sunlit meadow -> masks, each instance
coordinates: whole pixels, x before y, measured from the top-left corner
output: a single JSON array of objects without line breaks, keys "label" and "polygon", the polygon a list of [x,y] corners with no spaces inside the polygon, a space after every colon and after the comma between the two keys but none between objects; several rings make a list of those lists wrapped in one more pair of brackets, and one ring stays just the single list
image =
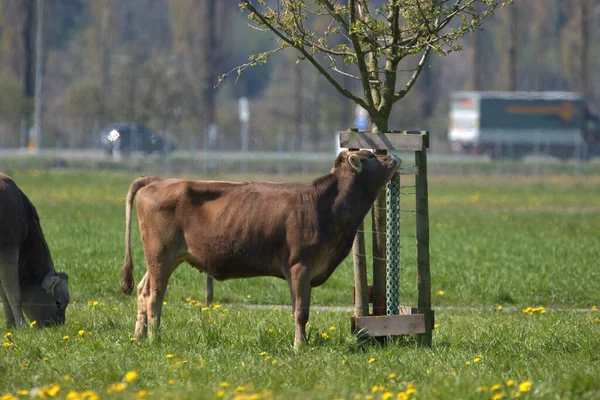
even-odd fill
[{"label": "sunlit meadow", "polygon": [[[413,337],[393,338],[385,345],[359,341],[348,331],[352,290],[352,266],[347,260],[324,286],[313,290],[313,304],[338,308],[313,308],[309,324],[309,344],[298,352],[293,351],[293,326],[286,282],[272,278],[216,282],[214,305],[204,305],[204,276],[183,264],[172,277],[164,308],[161,341],[133,341],[136,300],[119,292],[119,272],[124,254],[124,196],[135,173],[19,170],[11,174],[37,207],[57,269],[69,272],[72,301],[65,326],[41,330],[34,325],[18,330],[6,330],[0,316],[0,399],[39,397],[79,399],[114,398],[287,399],[405,399],[600,398],[600,315],[597,310],[600,276],[598,265],[600,242],[600,179],[567,177],[467,176],[432,175],[430,179],[432,298],[437,317],[432,349],[418,348]],[[413,306],[415,299],[414,254],[407,254],[403,262],[402,303]],[[144,273],[143,253],[137,227],[132,238],[136,280]]]}]

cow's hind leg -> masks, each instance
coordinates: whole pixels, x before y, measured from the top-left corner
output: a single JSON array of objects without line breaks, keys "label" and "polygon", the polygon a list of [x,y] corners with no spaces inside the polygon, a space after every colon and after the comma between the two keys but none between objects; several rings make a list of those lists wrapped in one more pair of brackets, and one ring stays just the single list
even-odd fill
[{"label": "cow's hind leg", "polygon": [[19,328],[23,326],[24,322],[24,316],[22,310],[22,305],[20,291],[20,286],[18,272],[18,258],[17,251],[5,251],[5,254],[0,256],[0,285],[2,285],[2,300],[6,318],[6,326],[9,327],[15,326]]},{"label": "cow's hind leg", "polygon": [[138,285],[137,290],[137,299],[138,309],[137,314],[136,325],[134,335],[136,339],[139,339],[146,336],[147,334],[148,319],[147,315],[148,303],[150,291],[149,283],[147,277],[148,273],[146,273]]},{"label": "cow's hind leg", "polygon": [[306,325],[309,318],[310,298],[311,294],[310,275],[310,271],[308,267],[302,264],[296,264],[291,268],[287,279],[289,285],[295,322],[295,335],[294,348],[298,349],[302,345],[306,342]]},{"label": "cow's hind leg", "polygon": [[149,296],[147,301],[148,335],[150,339],[158,337],[160,329],[162,309],[167,287],[168,281],[173,271],[177,266],[174,257],[163,257],[163,259],[151,267],[149,263],[149,270],[146,278],[149,284]]}]

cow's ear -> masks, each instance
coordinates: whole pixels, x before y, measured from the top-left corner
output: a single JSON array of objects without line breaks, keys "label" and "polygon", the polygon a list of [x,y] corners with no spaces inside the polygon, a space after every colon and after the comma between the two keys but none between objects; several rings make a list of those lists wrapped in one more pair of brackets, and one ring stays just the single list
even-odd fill
[{"label": "cow's ear", "polygon": [[62,279],[68,283],[68,275],[64,272],[57,272],[57,275]]},{"label": "cow's ear", "polygon": [[44,280],[42,284],[42,288],[49,294],[53,294],[55,286],[60,282],[60,278],[57,274],[52,276],[48,277]]},{"label": "cow's ear", "polygon": [[359,156],[355,154],[353,154],[348,157],[348,161],[353,168],[358,172],[360,172],[362,168],[361,161]]}]

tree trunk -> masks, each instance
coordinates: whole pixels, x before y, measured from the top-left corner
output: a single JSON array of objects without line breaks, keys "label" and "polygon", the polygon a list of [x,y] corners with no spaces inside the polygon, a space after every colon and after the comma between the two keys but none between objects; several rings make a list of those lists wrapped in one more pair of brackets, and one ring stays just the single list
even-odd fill
[{"label": "tree trunk", "polygon": [[580,89],[584,97],[588,101],[590,101],[593,87],[592,82],[590,82],[590,65],[589,61],[590,43],[590,22],[592,11],[593,13],[592,1],[588,0],[581,0],[579,5],[580,9],[580,16],[581,34],[580,57],[581,76],[580,83]]},{"label": "tree trunk", "polygon": [[303,93],[304,75],[300,64],[296,64],[295,67],[294,93],[295,107],[294,116],[294,120],[295,138],[294,143],[299,143],[300,149],[302,151],[306,150],[304,148],[305,144],[303,138],[304,138],[303,131],[303,116],[304,112],[303,97]]},{"label": "tree trunk", "polygon": [[518,39],[520,33],[518,27],[518,11],[517,4],[513,4],[509,10],[509,28],[510,32],[509,34],[510,38],[508,54],[508,91],[517,91],[517,61]]},{"label": "tree trunk", "polygon": [[483,90],[484,74],[484,67],[482,51],[482,37],[481,39],[482,31],[477,31],[472,33],[473,47],[473,58],[472,62],[473,68],[472,76],[473,80],[472,87],[473,85],[473,90],[478,91]]},{"label": "tree trunk", "polygon": [[202,94],[202,110],[201,115],[203,128],[207,131],[214,122],[215,110],[215,93],[213,86],[216,81],[214,59],[215,61],[216,40],[215,27],[216,11],[216,4],[218,3],[213,0],[206,0],[199,3],[201,19],[199,24],[201,35],[200,42],[201,52],[203,59],[203,65],[201,66]]},{"label": "tree trunk", "polygon": [[22,147],[26,147],[29,140],[29,133],[32,122],[32,101],[34,97],[34,86],[35,82],[34,69],[34,51],[33,44],[35,5],[34,0],[25,0],[22,4],[24,17],[21,29],[24,61],[23,68],[23,95],[26,100],[26,104],[22,112],[22,128],[24,132],[24,142],[21,143]]},{"label": "tree trunk", "polygon": [[112,19],[111,17],[113,4],[109,1],[105,1],[103,4],[101,16],[99,36],[100,35],[100,82],[101,98],[99,122],[102,127],[110,118],[110,112],[109,107],[111,95],[111,86],[110,73],[111,59],[111,30],[115,28],[111,24]]}]

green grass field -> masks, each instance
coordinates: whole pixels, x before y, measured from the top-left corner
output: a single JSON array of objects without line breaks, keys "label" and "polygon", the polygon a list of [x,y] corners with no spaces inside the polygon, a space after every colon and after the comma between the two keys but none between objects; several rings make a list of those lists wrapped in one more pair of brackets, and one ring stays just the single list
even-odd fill
[{"label": "green grass field", "polygon": [[[600,397],[600,314],[594,308],[599,302],[600,210],[600,177],[451,176],[439,175],[430,176],[430,202],[432,298],[437,324],[431,349],[417,348],[414,337],[394,338],[385,346],[374,343],[360,343],[349,333],[349,313],[315,308],[310,316],[310,344],[297,353],[293,349],[293,320],[290,313],[287,283],[271,278],[215,282],[215,307],[197,305],[204,299],[204,276],[183,264],[171,279],[163,316],[163,330],[160,342],[132,341],[136,302],[119,291],[119,274],[124,254],[124,198],[134,173],[17,170],[10,173],[36,206],[57,268],[69,273],[72,304],[64,327],[5,331],[3,314],[0,321],[4,343],[0,350],[0,396],[25,398],[31,395],[62,398],[172,398],[393,399],[494,399],[514,397],[575,399]],[[351,262],[345,261],[326,284],[313,290],[313,305],[351,306],[353,278]],[[403,239],[402,304],[415,305],[414,234],[409,212]],[[140,280],[145,268],[137,225],[132,239],[136,281]],[[264,309],[247,308],[249,304],[270,305]],[[544,307],[528,313],[521,311],[529,307]]]}]

